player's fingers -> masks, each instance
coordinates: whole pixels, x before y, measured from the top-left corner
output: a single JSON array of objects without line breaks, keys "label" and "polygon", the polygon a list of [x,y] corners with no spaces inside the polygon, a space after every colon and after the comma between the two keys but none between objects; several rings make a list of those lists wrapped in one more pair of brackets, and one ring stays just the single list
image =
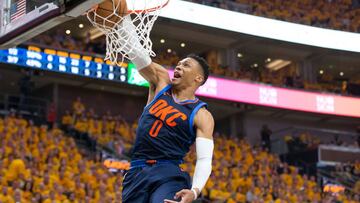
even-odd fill
[{"label": "player's fingers", "polygon": [[184,190],[180,190],[182,191],[177,192],[174,197],[174,199],[178,199],[180,197],[184,194]]},{"label": "player's fingers", "polygon": [[166,199],[165,198],[164,203],[178,203],[178,202],[171,200]]}]

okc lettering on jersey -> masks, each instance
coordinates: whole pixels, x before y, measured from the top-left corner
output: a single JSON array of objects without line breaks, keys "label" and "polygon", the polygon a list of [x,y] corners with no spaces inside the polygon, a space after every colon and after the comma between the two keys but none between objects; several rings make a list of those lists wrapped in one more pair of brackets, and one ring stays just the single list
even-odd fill
[{"label": "okc lettering on jersey", "polygon": [[160,99],[149,109],[149,113],[155,116],[159,119],[166,123],[169,126],[174,127],[178,124],[175,121],[175,119],[179,118],[183,120],[183,121],[187,120],[187,116],[183,113],[181,112],[177,109],[167,103],[167,101]]},{"label": "okc lettering on jersey", "polygon": [[153,124],[149,132],[149,135],[154,138],[156,138],[157,137],[160,130],[163,126],[163,122],[164,122],[169,126],[174,127],[178,124],[175,121],[175,119],[179,118],[185,121],[188,117],[177,109],[167,103],[167,101],[160,99],[149,109],[149,113],[153,115],[158,118]]}]

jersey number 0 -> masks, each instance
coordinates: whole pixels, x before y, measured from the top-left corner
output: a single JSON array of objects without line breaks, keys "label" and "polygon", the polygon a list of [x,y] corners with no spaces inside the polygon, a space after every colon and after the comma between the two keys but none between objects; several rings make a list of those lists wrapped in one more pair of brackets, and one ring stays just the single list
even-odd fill
[{"label": "jersey number 0", "polygon": [[163,125],[163,122],[160,120],[156,120],[153,124],[151,129],[149,133],[151,137],[155,138],[156,137],[157,137],[159,132]]}]

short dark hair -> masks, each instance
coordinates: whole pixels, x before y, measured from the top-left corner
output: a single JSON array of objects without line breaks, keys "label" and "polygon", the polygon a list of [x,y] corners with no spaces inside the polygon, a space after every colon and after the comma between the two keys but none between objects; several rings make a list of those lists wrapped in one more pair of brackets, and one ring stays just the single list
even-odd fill
[{"label": "short dark hair", "polygon": [[190,54],[186,57],[189,58],[191,58],[197,61],[200,65],[203,71],[204,80],[201,85],[205,84],[208,78],[209,74],[209,66],[207,62],[204,58],[199,56],[195,54]]}]

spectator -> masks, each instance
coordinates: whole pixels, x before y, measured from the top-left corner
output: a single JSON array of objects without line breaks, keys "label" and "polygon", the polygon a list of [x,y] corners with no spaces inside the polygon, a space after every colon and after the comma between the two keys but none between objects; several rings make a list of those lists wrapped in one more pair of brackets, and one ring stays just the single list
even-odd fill
[{"label": "spectator", "polygon": [[53,126],[56,120],[57,115],[56,112],[56,108],[54,103],[51,103],[48,108],[47,115],[47,120],[48,128],[51,129],[52,129]]},{"label": "spectator", "polygon": [[270,139],[272,132],[268,127],[267,125],[263,125],[261,131],[261,145],[263,149],[269,149],[267,150],[271,151],[271,137]]},{"label": "spectator", "polygon": [[359,9],[357,0],[333,1],[326,0],[312,1],[295,0],[293,1],[265,1],[259,0],[253,1],[247,0],[227,1],[221,1],[213,0],[205,1],[191,0],[191,1],[225,9],[229,9],[260,16],[309,25],[313,26],[322,27],[333,29],[344,30],[352,32],[356,32],[360,29],[359,16]]},{"label": "spectator", "polygon": [[82,103],[81,98],[82,97],[77,97],[76,101],[73,102],[73,111],[75,115],[75,118],[79,118],[85,111],[85,105]]},{"label": "spectator", "polygon": [[71,115],[69,110],[66,110],[65,113],[62,118],[62,126],[65,128],[69,128],[70,126],[70,125],[74,124],[73,119],[73,117]]}]

